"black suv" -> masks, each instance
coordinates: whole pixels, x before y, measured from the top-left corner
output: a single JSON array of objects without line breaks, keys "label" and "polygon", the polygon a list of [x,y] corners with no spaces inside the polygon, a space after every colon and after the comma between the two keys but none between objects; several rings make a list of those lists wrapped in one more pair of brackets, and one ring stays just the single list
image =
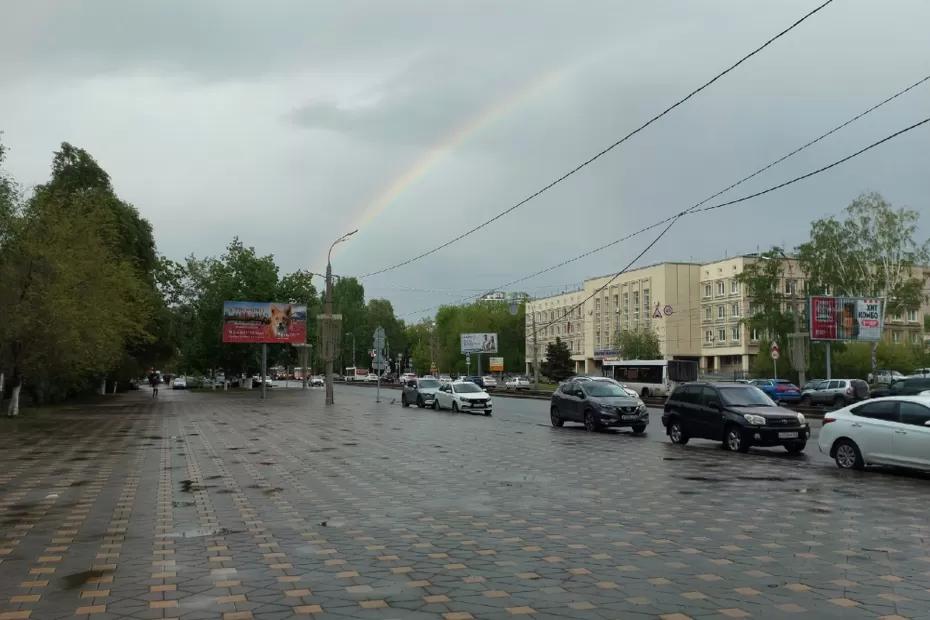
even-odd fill
[{"label": "black suv", "polygon": [[732,451],[745,452],[752,446],[784,446],[790,453],[795,454],[802,452],[810,435],[810,429],[803,415],[781,407],[774,402],[760,389],[751,385],[735,383],[689,383],[676,388],[665,404],[662,422],[672,443],[685,444],[692,438],[700,438],[723,442],[725,448]]}]

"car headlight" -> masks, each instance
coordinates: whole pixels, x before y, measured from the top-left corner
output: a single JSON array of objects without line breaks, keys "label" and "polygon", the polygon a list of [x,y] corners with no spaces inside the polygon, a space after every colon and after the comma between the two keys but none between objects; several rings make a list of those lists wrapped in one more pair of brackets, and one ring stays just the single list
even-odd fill
[{"label": "car headlight", "polygon": [[765,425],[766,421],[765,417],[759,415],[749,414],[744,414],[744,417],[749,424],[756,425]]},{"label": "car headlight", "polygon": [[615,408],[611,405],[607,404],[599,404],[598,406],[601,411],[605,413],[613,413],[615,412]]},{"label": "car headlight", "polygon": [[637,408],[637,411],[641,414],[647,413],[649,411],[644,403],[640,402],[640,403]]},{"label": "car headlight", "polygon": [[797,413],[797,417],[798,421],[799,424],[803,425],[806,423],[806,419],[804,415],[801,413]]}]

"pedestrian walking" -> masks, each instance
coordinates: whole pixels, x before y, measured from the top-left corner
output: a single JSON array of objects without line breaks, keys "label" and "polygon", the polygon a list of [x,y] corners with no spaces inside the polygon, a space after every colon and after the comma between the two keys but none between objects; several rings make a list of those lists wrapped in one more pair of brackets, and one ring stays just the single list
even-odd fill
[{"label": "pedestrian walking", "polygon": [[152,398],[157,398],[158,394],[158,390],[160,379],[156,372],[152,371],[149,375],[149,382],[152,389]]}]

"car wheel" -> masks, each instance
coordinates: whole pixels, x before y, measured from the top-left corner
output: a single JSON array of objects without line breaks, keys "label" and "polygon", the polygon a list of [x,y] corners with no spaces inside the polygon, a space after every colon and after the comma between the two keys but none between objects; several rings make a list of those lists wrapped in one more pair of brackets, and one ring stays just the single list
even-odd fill
[{"label": "car wheel", "polygon": [[646,429],[646,425],[634,425],[632,428],[633,433],[639,435],[644,433]]},{"label": "car wheel", "polygon": [[559,414],[558,408],[556,406],[552,406],[550,410],[550,420],[553,427],[563,427],[564,423]]},{"label": "car wheel", "polygon": [[457,402],[453,401],[452,406],[452,411],[456,413],[460,412],[459,411],[459,408],[457,404]]},{"label": "car wheel", "polygon": [[440,409],[440,405],[439,407],[438,399],[434,399],[432,408],[434,409],[432,410],[439,411]]},{"label": "car wheel", "polygon": [[486,410],[484,413],[484,415],[489,417],[490,415],[491,417],[492,413],[490,410]]},{"label": "car wheel", "polygon": [[642,398],[646,398],[649,397],[650,393],[649,389],[647,388],[643,388],[641,392],[641,396]]},{"label": "car wheel", "polygon": [[800,405],[807,407],[811,406],[811,398],[809,395],[805,395],[801,397],[800,401]]},{"label": "car wheel", "polygon": [[418,395],[417,402],[417,404],[416,402],[418,408],[424,408],[424,403],[421,396],[420,398]]},{"label": "car wheel", "polygon": [[801,454],[804,450],[806,446],[806,442],[802,441],[798,442],[790,443],[784,446],[788,452],[790,454],[794,455]]},{"label": "car wheel", "polygon": [[746,439],[742,430],[739,426],[733,425],[729,425],[726,430],[724,440],[724,447],[731,451],[744,453],[748,451],[749,447],[749,443]]},{"label": "car wheel", "polygon": [[862,469],[865,465],[860,451],[858,447],[853,441],[846,439],[840,439],[835,444],[833,449],[835,462],[840,469]]},{"label": "car wheel", "polygon": [[596,432],[600,430],[600,426],[595,419],[594,415],[591,411],[587,411],[584,415],[584,423],[585,429],[589,432]]},{"label": "car wheel", "polygon": [[669,423],[668,430],[668,434],[671,441],[676,444],[684,445],[688,443],[689,438],[684,431],[679,420],[674,419]]},{"label": "car wheel", "polygon": [[402,407],[409,407],[409,403],[407,401],[406,396],[404,393],[402,396]]}]

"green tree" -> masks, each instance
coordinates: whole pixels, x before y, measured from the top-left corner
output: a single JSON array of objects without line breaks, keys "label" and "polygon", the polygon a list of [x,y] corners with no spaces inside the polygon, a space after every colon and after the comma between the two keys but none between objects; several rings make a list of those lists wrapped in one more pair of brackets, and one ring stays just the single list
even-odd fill
[{"label": "green tree", "polygon": [[[421,375],[428,373],[434,360],[434,325],[428,318],[418,323],[407,326],[405,336],[406,346],[414,371]],[[446,369],[439,368],[445,373]]]},{"label": "green tree", "polygon": [[779,285],[780,279],[784,277],[784,253],[781,248],[773,247],[772,249],[759,255],[758,261],[747,264],[742,272],[736,278],[740,283],[751,304],[749,316],[741,322],[749,328],[761,332],[770,343],[773,339],[784,347],[788,340],[787,336],[794,330],[794,310],[790,305],[791,301]]},{"label": "green tree", "polygon": [[639,359],[644,360],[661,359],[660,343],[656,334],[652,329],[646,329],[641,328],[634,330],[623,330],[617,333],[615,342],[624,359]]},{"label": "green tree", "polygon": [[[879,193],[865,193],[856,198],[846,209],[845,219],[841,220],[831,217],[813,222],[809,241],[798,247],[800,267],[805,274],[809,293],[872,297],[886,298],[885,313],[893,315],[920,308],[924,278],[922,270],[914,268],[930,261],[930,239],[920,243],[916,238],[919,214],[909,209],[894,209]],[[878,342],[871,347],[871,366],[874,371],[878,364]]]},{"label": "green tree", "polygon": [[379,326],[384,329],[391,355],[395,356],[398,351],[402,352],[406,347],[406,336],[403,321],[396,318],[391,302],[385,299],[373,299],[368,301],[366,309],[367,328],[365,334],[366,348],[370,348],[373,343],[373,334]]},{"label": "green tree", "polygon": [[[366,353],[371,347],[371,333],[367,333],[368,329],[364,290],[360,282],[354,277],[336,278],[333,287],[333,303],[334,313],[342,315],[341,327],[342,335],[342,367],[350,366],[353,361],[353,345],[352,338],[347,335],[353,333],[355,348],[355,362],[361,367],[369,367],[370,359]],[[325,296],[325,290],[321,293]],[[340,364],[336,363],[337,369]]]},{"label": "green tree", "polygon": [[548,343],[546,351],[546,360],[541,364],[540,369],[543,375],[556,382],[561,381],[573,375],[573,364],[571,360],[571,353],[567,345],[557,336],[555,341]]}]

